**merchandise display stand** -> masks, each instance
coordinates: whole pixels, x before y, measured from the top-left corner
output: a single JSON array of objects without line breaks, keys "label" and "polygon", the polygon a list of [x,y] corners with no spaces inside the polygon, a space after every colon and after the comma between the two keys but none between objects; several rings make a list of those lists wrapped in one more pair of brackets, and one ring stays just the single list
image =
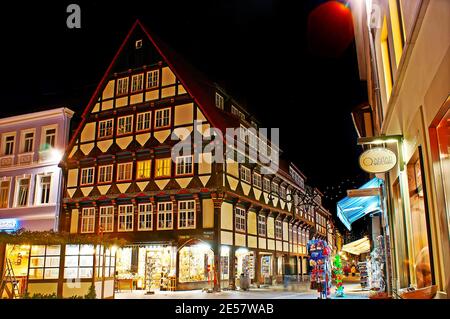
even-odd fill
[{"label": "merchandise display stand", "polygon": [[358,266],[360,273],[360,282],[362,289],[366,289],[369,288],[369,281],[368,266],[368,262],[360,262],[359,261]]},{"label": "merchandise display stand", "polygon": [[310,265],[312,266],[311,279],[311,289],[317,289],[319,295],[318,299],[327,299],[330,294],[331,282],[331,266],[329,258],[331,251],[326,241],[318,239],[313,239],[309,241],[307,246],[310,257]]}]

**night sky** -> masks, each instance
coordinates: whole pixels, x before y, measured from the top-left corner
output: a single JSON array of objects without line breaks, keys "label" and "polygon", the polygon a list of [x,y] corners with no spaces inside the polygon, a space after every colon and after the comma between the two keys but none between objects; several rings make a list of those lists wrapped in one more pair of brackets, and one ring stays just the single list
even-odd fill
[{"label": "night sky", "polygon": [[[344,13],[331,7],[324,11],[326,1],[315,0],[293,1],[259,0],[131,1],[120,2],[102,1],[72,1],[54,3],[47,1],[35,1],[27,4],[17,1],[3,8],[0,29],[2,41],[2,76],[0,88],[1,102],[0,117],[58,106],[66,106],[81,114],[96,86],[136,18],[213,80],[220,84],[258,118],[264,127],[280,127],[281,143],[285,156],[295,162],[308,178],[308,183],[324,191],[327,186],[338,185],[344,180],[355,181],[356,186],[361,185],[366,177],[360,170],[357,161],[361,148],[356,145],[356,134],[350,115],[351,108],[367,100],[365,83],[359,80],[354,42],[346,36],[349,32]],[[81,29],[69,30],[66,26],[66,6],[74,2],[81,6]],[[335,200],[328,201],[333,211]]]}]

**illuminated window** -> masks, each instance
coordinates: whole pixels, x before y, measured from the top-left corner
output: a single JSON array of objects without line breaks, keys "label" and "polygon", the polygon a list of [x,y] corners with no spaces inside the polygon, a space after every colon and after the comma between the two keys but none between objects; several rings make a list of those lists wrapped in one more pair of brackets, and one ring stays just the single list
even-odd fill
[{"label": "illuminated window", "polygon": [[103,166],[99,166],[98,178],[98,182],[101,183],[107,183],[112,181],[112,177],[113,165],[105,165]]},{"label": "illuminated window", "polygon": [[384,18],[383,24],[381,32],[381,49],[382,61],[383,65],[384,77],[387,100],[389,100],[391,94],[393,82],[392,71],[392,66],[390,56],[390,52],[388,34],[387,26],[386,22],[386,18]]},{"label": "illuminated window", "polygon": [[81,185],[90,185],[94,183],[94,168],[90,167],[91,168],[83,168],[81,172]]},{"label": "illuminated window", "polygon": [[279,185],[277,184],[278,183],[272,182],[272,192],[276,194],[273,195],[277,195],[279,192]]},{"label": "illuminated window", "polygon": [[176,175],[188,175],[193,173],[193,167],[192,158],[194,158],[190,155],[191,156],[185,156],[177,157],[176,160]]},{"label": "illuminated window", "polygon": [[30,259],[29,274],[28,276],[30,280],[55,279],[59,279],[60,255],[60,245],[33,245],[31,248]]},{"label": "illuminated window", "polygon": [[159,82],[159,70],[155,70],[153,71],[147,72],[147,89],[154,88],[158,86]]},{"label": "illuminated window", "polygon": [[155,163],[156,168],[155,171],[155,177],[170,177],[171,175],[171,158],[166,158],[162,159],[156,159],[156,165]]},{"label": "illuminated window", "polygon": [[237,207],[235,207],[235,227],[236,231],[246,232],[246,212],[244,209]]},{"label": "illuminated window", "polygon": [[276,239],[282,239],[282,232],[283,234],[282,227],[282,221],[280,220],[275,220],[275,235]]},{"label": "illuminated window", "polygon": [[194,229],[196,226],[195,202],[194,200],[190,200],[188,201],[179,201],[178,206],[178,228],[181,229]]},{"label": "illuminated window", "polygon": [[100,213],[99,226],[101,231],[104,232],[111,232],[113,231],[114,223],[114,207],[112,206],[103,206],[105,207],[100,207]]},{"label": "illuminated window", "polygon": [[154,229],[153,228],[153,222],[152,224],[153,216],[153,206],[151,203],[139,204],[138,207],[138,220],[139,218],[138,229],[139,231],[150,230]]},{"label": "illuminated window", "polygon": [[37,178],[38,185],[37,186],[37,203],[40,204],[48,204],[50,203],[51,183],[51,175],[38,175]]},{"label": "illuminated window", "polygon": [[158,203],[158,224],[157,226],[158,230],[162,230],[173,229],[173,217],[172,202],[160,202],[162,203]]},{"label": "illuminated window", "polygon": [[400,62],[405,41],[404,27],[403,22],[403,18],[401,10],[401,6],[398,0],[389,0],[389,4],[390,18],[393,37],[394,49],[396,61],[396,65],[398,66]]},{"label": "illuminated window", "polygon": [[131,115],[129,116],[120,117],[118,118],[117,131],[117,135],[122,135],[132,133],[133,127],[133,116]]},{"label": "illuminated window", "polygon": [[88,278],[93,278],[94,254],[95,250],[93,245],[80,245],[66,245],[64,276],[65,279]]},{"label": "illuminated window", "polygon": [[132,77],[132,81],[131,92],[135,92],[142,91],[143,89],[143,81],[144,75],[143,73],[141,74],[133,75]]},{"label": "illuminated window", "polygon": [[128,77],[123,77],[125,78],[118,79],[117,84],[117,95],[123,95],[128,93]]},{"label": "illuminated window", "polygon": [[118,208],[118,231],[132,231],[133,229],[133,223],[134,209],[133,205],[119,205]]},{"label": "illuminated window", "polygon": [[264,215],[259,215],[258,218],[258,235],[261,236],[266,236],[267,229],[266,218]]},{"label": "illuminated window", "polygon": [[23,153],[28,153],[33,152],[34,148],[34,132],[24,132],[22,136],[23,141],[22,152]]},{"label": "illuminated window", "polygon": [[215,104],[217,108],[218,106],[218,108],[223,110],[224,108],[224,100],[223,96],[218,93],[216,93],[215,98]]},{"label": "illuminated window", "polygon": [[149,130],[151,127],[151,112],[146,112],[142,113],[139,113],[137,116],[137,131],[142,131]]},{"label": "illuminated window", "polygon": [[55,146],[56,138],[56,128],[48,128],[44,129],[44,142],[43,149],[45,150],[56,147]]},{"label": "illuminated window", "polygon": [[151,176],[151,160],[145,160],[143,161],[138,161],[137,164],[137,179],[149,179]]},{"label": "illuminated window", "polygon": [[9,198],[10,188],[10,184],[11,184],[9,180],[5,181],[1,181],[0,184],[0,208],[8,208],[9,204]]},{"label": "illuminated window", "polygon": [[249,183],[251,183],[251,171],[250,169],[246,167],[241,165],[240,170],[241,176],[240,176],[242,181]]},{"label": "illuminated window", "polygon": [[166,108],[166,109],[157,110],[155,113],[155,128],[159,128],[166,127],[170,125],[170,108]]},{"label": "illuminated window", "polygon": [[271,183],[270,179],[266,178],[264,178],[263,183],[263,187],[264,191],[269,192],[270,192],[271,189],[270,188]]},{"label": "illuminated window", "polygon": [[261,188],[262,186],[262,180],[261,175],[260,175],[256,173],[254,173],[253,176],[253,185],[258,188]]},{"label": "illuminated window", "polygon": [[118,164],[117,169],[117,181],[128,181],[132,180],[132,177],[133,163],[131,162],[127,163],[122,163]]},{"label": "illuminated window", "polygon": [[82,210],[81,223],[81,233],[94,233],[95,225],[95,210],[94,206],[89,208],[83,208]]},{"label": "illuminated window", "polygon": [[18,181],[18,187],[17,198],[16,203],[17,203],[16,207],[24,207],[28,206],[28,201],[30,189],[30,178],[28,177],[26,178],[19,178]]},{"label": "illuminated window", "polygon": [[98,137],[100,138],[111,137],[113,134],[113,121],[112,119],[108,119],[108,120],[101,121],[99,122],[99,126]]},{"label": "illuminated window", "polygon": [[14,152],[15,139],[15,135],[3,135],[3,154],[6,155],[12,155]]}]

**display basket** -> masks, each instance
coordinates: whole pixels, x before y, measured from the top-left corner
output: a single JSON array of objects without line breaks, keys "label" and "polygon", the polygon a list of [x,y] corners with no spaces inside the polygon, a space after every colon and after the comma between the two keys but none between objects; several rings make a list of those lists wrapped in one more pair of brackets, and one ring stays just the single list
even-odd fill
[{"label": "display basket", "polygon": [[399,294],[402,299],[433,299],[435,296],[437,292],[437,286],[435,285],[434,285],[422,288],[411,291],[405,291]]}]

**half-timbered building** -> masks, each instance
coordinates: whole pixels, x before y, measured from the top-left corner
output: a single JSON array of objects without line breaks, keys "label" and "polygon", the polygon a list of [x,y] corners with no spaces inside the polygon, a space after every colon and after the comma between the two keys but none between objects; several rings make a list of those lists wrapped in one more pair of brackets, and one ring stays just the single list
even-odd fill
[{"label": "half-timbered building", "polygon": [[[315,210],[299,209],[297,195],[304,192],[306,178],[294,164],[280,160],[279,169],[265,175],[260,162],[241,162],[228,155],[237,153],[239,149],[208,148],[210,140],[221,141],[209,128],[216,128],[223,132],[228,128],[241,128],[241,132],[250,133],[237,135],[234,142],[241,143],[246,151],[263,144],[268,153],[281,152],[264,137],[247,130],[258,125],[248,112],[221,88],[207,79],[137,21],[127,36],[87,105],[80,124],[72,139],[62,163],[65,173],[64,212],[60,219],[60,230],[80,234],[108,234],[126,239],[130,245],[118,250],[115,268],[117,279],[124,285],[145,289],[187,289],[211,287],[236,287],[242,275],[248,276],[256,284],[270,284],[284,274],[294,275],[307,273],[306,243],[310,236],[309,231],[316,228]],[[174,156],[174,150],[181,141],[195,148],[195,153],[183,152]],[[194,138],[196,133],[205,139],[199,143]],[[225,157],[224,161],[214,161],[219,155]]]}]

